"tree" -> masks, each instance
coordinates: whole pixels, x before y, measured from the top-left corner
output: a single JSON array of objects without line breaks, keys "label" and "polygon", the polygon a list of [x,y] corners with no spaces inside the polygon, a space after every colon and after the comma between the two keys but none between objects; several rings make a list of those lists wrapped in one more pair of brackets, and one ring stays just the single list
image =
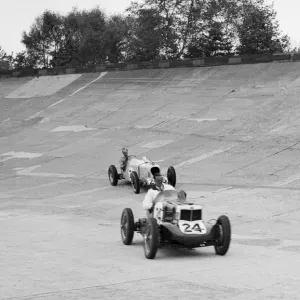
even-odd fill
[{"label": "tree", "polygon": [[[59,51],[63,44],[64,26],[63,22],[63,18],[60,14],[49,11],[46,10],[43,15],[43,32],[44,34],[47,38],[47,55],[52,58],[57,56],[58,51]],[[49,65],[51,66],[55,66],[55,64],[53,60],[49,59]]]},{"label": "tree", "polygon": [[46,10],[41,16],[37,17],[34,23],[31,27],[28,33],[23,32],[22,41],[31,57],[33,57],[35,61],[38,66],[49,67],[50,63],[51,56],[55,55],[59,49],[61,44],[62,34],[63,29],[62,26],[62,20],[61,16],[57,13],[52,12]]},{"label": "tree", "polygon": [[13,54],[8,55],[0,45],[0,69],[4,70],[8,70],[12,68],[12,66]]},{"label": "tree", "polygon": [[207,2],[204,0],[191,0],[187,1],[178,1],[177,17],[178,23],[177,25],[179,50],[178,51],[177,58],[184,56],[186,57],[186,51],[196,44],[198,39],[203,32],[205,26],[204,13],[207,8]]},{"label": "tree", "polygon": [[81,60],[83,64],[92,64],[104,62],[106,58],[106,42],[105,38],[106,22],[106,16],[99,8],[95,8],[90,11],[83,11],[79,16],[79,33],[81,38],[80,41],[79,53]]},{"label": "tree", "polygon": [[[130,7],[126,10],[133,21],[133,26],[130,30],[131,34],[131,39],[127,42],[135,44],[138,36],[141,44],[146,41],[147,45],[146,47],[150,52],[157,48],[158,53],[158,57],[166,59],[176,57],[178,50],[178,35],[176,29],[177,24],[176,9],[178,5],[175,0],[145,0],[144,3],[133,2]],[[182,0],[178,0],[179,3]],[[159,44],[159,47],[156,46]]]},{"label": "tree", "polygon": [[36,65],[36,61],[34,57],[30,55],[31,54],[25,51],[23,51],[18,53],[12,58],[12,64],[14,69],[32,68]]},{"label": "tree", "polygon": [[3,69],[1,70],[5,69],[5,70],[9,69],[9,65],[6,59],[6,53],[2,47],[0,45],[0,70]]},{"label": "tree", "polygon": [[53,66],[72,65],[77,64],[81,65],[102,63],[106,58],[108,43],[106,32],[107,26],[107,18],[104,12],[98,6],[90,11],[73,9],[67,16],[61,16],[60,14],[49,11],[46,11],[35,20],[28,33],[24,31],[22,41],[31,57],[35,58],[37,66],[42,66],[46,67]]},{"label": "tree", "polygon": [[0,45],[0,58],[1,60],[5,58],[6,54],[6,53],[2,47]]},{"label": "tree", "polygon": [[254,3],[248,0],[243,3],[241,7],[240,21],[237,27],[240,44],[238,48],[241,54],[259,54],[279,52],[284,52],[289,46],[289,40],[288,36],[280,36],[278,21],[276,19],[276,13],[272,5],[270,6],[265,4],[263,0],[256,0]]},{"label": "tree", "polygon": [[99,64],[106,62],[121,62],[125,61],[166,59],[199,57],[230,54],[234,50],[238,49],[241,54],[270,53],[287,51],[290,46],[290,38],[286,35],[282,36],[279,31],[279,27],[273,7],[265,4],[265,0],[144,0],[137,2],[132,2],[124,15],[120,14],[111,16],[107,16],[99,7],[89,10],[82,10],[74,9],[65,16],[47,10],[35,20],[28,32],[23,32],[22,42],[26,47],[26,51],[17,54],[14,60],[14,64],[19,67],[31,66],[36,67],[48,67]]},{"label": "tree", "polygon": [[105,33],[105,39],[107,44],[106,53],[106,57],[109,62],[114,63],[124,61],[125,57],[126,50],[126,42],[129,35],[129,32],[131,21],[128,17],[123,16],[119,14],[120,15],[112,15],[107,21]]},{"label": "tree", "polygon": [[[235,0],[164,0],[145,0],[141,3],[132,3],[130,9],[137,17],[142,10],[155,11],[160,18],[160,35],[155,34],[156,38],[151,41],[152,46],[157,42],[159,36],[159,52],[161,57],[163,56],[168,59],[173,58],[190,57],[208,55],[218,52],[217,49],[208,50],[207,48],[221,46],[220,51],[229,51],[232,46],[231,41],[233,30],[233,20],[237,12]],[[143,30],[143,26],[139,26],[139,30],[143,32],[145,36],[149,36],[149,30]],[[136,28],[133,32],[137,34]],[[140,21],[144,21],[149,22],[144,19]]]},{"label": "tree", "polygon": [[198,36],[191,40],[187,48],[187,52],[184,56],[188,58],[203,57],[221,55],[226,55],[230,53],[233,46],[231,40],[222,30],[222,23],[213,22],[208,29],[208,32],[201,32]]},{"label": "tree", "polygon": [[63,18],[63,30],[62,41],[59,49],[55,53],[52,58],[51,63],[54,66],[69,66],[73,65],[80,64],[81,60],[80,59],[80,48],[81,44],[82,36],[80,32],[80,22],[81,14],[78,10],[74,9]]},{"label": "tree", "polygon": [[295,48],[290,49],[290,52],[295,53],[300,53],[300,47],[296,48],[298,47],[293,47]]},{"label": "tree", "polygon": [[140,60],[144,61],[153,60],[158,58],[160,54],[160,48],[163,41],[162,30],[162,19],[159,14],[157,10],[153,8],[140,8],[136,11],[131,10],[130,19],[130,29],[127,36],[127,58],[131,60]]}]

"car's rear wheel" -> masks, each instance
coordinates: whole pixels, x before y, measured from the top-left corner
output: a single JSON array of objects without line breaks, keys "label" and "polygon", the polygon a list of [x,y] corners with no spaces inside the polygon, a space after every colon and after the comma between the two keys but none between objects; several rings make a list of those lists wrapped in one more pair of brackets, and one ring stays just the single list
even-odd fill
[{"label": "car's rear wheel", "polygon": [[140,192],[140,182],[138,174],[134,171],[132,171],[130,176],[131,178],[131,182],[134,192],[134,193],[139,194]]},{"label": "car's rear wheel", "polygon": [[144,237],[144,252],[145,256],[147,259],[151,259],[155,258],[158,249],[159,243],[159,229],[155,218],[148,218],[147,220]]},{"label": "car's rear wheel", "polygon": [[116,167],[114,165],[110,165],[109,169],[108,170],[108,174],[109,180],[112,186],[116,186],[118,182],[118,176],[119,178],[118,173]]},{"label": "car's rear wheel", "polygon": [[176,184],[176,174],[175,170],[173,166],[170,166],[167,171],[167,177],[169,184],[173,186],[174,188]]},{"label": "car's rear wheel", "polygon": [[121,236],[122,240],[125,245],[130,245],[132,242],[134,234],[134,219],[132,210],[129,208],[125,208],[122,213],[121,218]]},{"label": "car's rear wheel", "polygon": [[231,227],[229,219],[227,216],[223,215],[219,217],[215,226],[217,231],[216,239],[214,247],[215,247],[215,251],[217,255],[225,255],[227,252],[229,248],[231,240]]}]

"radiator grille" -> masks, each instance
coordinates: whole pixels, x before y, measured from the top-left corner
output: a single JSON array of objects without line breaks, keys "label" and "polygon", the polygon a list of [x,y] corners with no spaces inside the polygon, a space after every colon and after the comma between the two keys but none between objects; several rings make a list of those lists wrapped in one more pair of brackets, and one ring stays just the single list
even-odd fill
[{"label": "radiator grille", "polygon": [[181,210],[181,213],[180,220],[191,221],[201,220],[202,218],[202,211],[201,209],[199,210]]},{"label": "radiator grille", "polygon": [[180,220],[190,221],[191,217],[191,211],[189,210],[181,210],[181,213]]}]

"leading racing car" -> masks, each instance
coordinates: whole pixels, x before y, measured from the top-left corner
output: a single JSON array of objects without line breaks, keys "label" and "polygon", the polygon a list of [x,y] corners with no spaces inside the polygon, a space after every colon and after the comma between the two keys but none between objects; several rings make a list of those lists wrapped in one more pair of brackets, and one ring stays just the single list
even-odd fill
[{"label": "leading racing car", "polygon": [[225,255],[229,249],[231,238],[231,225],[228,217],[222,214],[213,224],[209,222],[205,223],[202,219],[202,206],[190,202],[180,196],[181,194],[174,190],[167,190],[159,193],[156,197],[154,203],[154,207],[151,217],[138,219],[135,223],[132,210],[129,207],[124,209],[121,216],[121,237],[124,244],[131,245],[134,236],[134,232],[140,233],[143,237],[144,254],[147,259],[151,259],[155,258],[159,246],[169,245],[176,247],[181,247],[190,249],[199,247],[214,246],[217,255]]},{"label": "leading racing car", "polygon": [[[110,165],[108,169],[108,174],[109,180],[112,186],[116,186],[118,184],[118,180],[124,179],[131,182],[135,194],[139,194],[141,187],[149,188],[153,185],[155,185],[152,173],[160,172],[160,166],[155,162],[145,157],[139,158],[135,155],[129,155],[128,159],[124,173],[124,176],[122,173],[118,173],[117,169],[114,165]],[[171,185],[175,188],[176,182],[176,172],[173,166],[169,166],[167,171],[167,175],[163,177],[163,182]]]}]

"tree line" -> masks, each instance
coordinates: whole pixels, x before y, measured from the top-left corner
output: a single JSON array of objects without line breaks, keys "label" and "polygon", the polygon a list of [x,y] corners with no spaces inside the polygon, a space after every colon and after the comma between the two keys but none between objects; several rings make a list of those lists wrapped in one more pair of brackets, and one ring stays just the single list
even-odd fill
[{"label": "tree line", "polygon": [[273,6],[265,4],[265,0],[144,0],[137,2],[131,2],[130,6],[121,14],[108,15],[99,7],[89,10],[79,10],[75,8],[65,15],[47,10],[35,19],[29,30],[23,32],[21,41],[26,50],[19,53],[7,55],[0,46],[0,61],[6,61],[11,68],[75,66],[81,66],[93,64],[181,59],[215,56],[253,54],[269,54],[290,51],[290,38],[280,32],[277,16]]}]

